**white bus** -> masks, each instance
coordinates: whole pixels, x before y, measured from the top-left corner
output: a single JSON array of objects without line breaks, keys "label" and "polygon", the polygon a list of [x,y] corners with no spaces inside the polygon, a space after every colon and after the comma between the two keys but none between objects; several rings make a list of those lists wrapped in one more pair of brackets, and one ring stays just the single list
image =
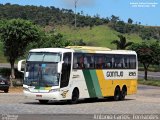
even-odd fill
[{"label": "white bus", "polygon": [[[137,93],[137,79],[138,71],[137,73],[138,67],[137,56],[136,52],[128,50],[111,50],[107,48],[100,47],[78,46],[69,46],[65,48],[49,48],[33,49],[29,51],[29,54],[26,60],[22,60],[18,62],[18,70],[24,73],[24,77],[23,90],[26,97],[34,99],[39,100],[40,103],[46,103],[50,100],[68,100],[72,103],[77,103],[79,99],[90,98],[95,98],[112,97],[116,100],[123,100],[126,95],[133,94]],[[23,71],[21,70],[22,62],[25,61],[25,70]]]}]

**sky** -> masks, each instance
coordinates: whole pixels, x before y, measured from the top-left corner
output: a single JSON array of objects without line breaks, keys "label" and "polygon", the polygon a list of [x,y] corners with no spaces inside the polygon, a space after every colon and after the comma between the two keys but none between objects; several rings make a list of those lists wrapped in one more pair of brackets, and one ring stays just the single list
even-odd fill
[{"label": "sky", "polygon": [[110,19],[111,15],[119,16],[120,19],[126,22],[127,22],[128,18],[131,18],[134,22],[135,23],[139,23],[139,22],[144,25],[153,26],[160,26],[160,1],[158,0],[0,0],[0,4],[3,4],[7,3],[23,5],[48,6],[54,6],[61,9],[63,8],[68,9],[72,9],[74,12],[74,2],[77,1],[77,11],[79,12],[83,11],[84,15],[88,14],[89,15],[93,16],[97,14],[101,17],[105,18],[108,17],[109,17]]}]

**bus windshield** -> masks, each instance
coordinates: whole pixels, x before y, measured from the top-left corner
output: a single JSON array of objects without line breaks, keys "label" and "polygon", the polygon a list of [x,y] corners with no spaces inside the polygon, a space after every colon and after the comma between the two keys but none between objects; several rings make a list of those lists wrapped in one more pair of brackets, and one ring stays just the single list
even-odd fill
[{"label": "bus windshield", "polygon": [[30,53],[28,57],[27,61],[32,61],[37,62],[35,61],[43,62],[41,61],[46,62],[60,62],[61,56],[61,54],[59,53],[46,53],[38,52],[36,53]]},{"label": "bus windshield", "polygon": [[31,86],[47,87],[58,86],[59,84],[59,74],[57,72],[58,62],[60,62],[61,56],[59,53],[31,53],[28,58],[27,61],[26,66],[26,70],[25,75],[24,84]]}]

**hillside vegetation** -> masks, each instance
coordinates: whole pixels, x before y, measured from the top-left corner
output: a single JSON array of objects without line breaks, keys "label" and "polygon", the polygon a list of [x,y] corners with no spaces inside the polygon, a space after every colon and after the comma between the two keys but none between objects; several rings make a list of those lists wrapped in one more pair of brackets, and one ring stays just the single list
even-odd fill
[{"label": "hillside vegetation", "polygon": [[[101,26],[96,26],[91,29],[89,27],[81,28],[80,28],[76,30],[73,28],[71,28],[68,26],[57,27],[57,32],[59,32],[63,34],[65,38],[72,41],[76,40],[80,40],[81,39],[85,41],[89,45],[97,46],[108,47],[114,49],[116,49],[116,46],[112,44],[111,45],[111,41],[118,39],[117,35],[120,34],[114,30],[113,30],[106,25],[99,25]],[[124,34],[125,37],[126,35],[127,40],[130,41],[137,43],[141,42],[143,40],[136,34]]]},{"label": "hillside vegetation", "polygon": [[[112,44],[111,45],[111,41],[119,39],[118,38],[117,36],[119,33],[111,29],[106,25],[95,26],[91,29],[88,27],[86,27],[75,30],[74,27],[70,27],[66,25],[62,25],[64,26],[57,26],[56,31],[57,32],[63,34],[63,35],[66,40],[74,41],[75,40],[82,40],[88,44],[86,45],[98,46],[107,47],[112,49],[116,49],[116,46]],[[126,36],[127,40],[130,41],[137,43],[141,42],[142,40],[138,35],[134,34],[126,34],[123,36]],[[0,41],[0,63],[5,62],[6,62],[6,60],[3,54],[2,45],[3,45]]]},{"label": "hillside vegetation", "polygon": [[[30,5],[23,6],[15,4],[13,5],[9,3],[8,3],[4,5],[0,3],[0,25],[3,24],[2,20],[21,19],[28,20],[39,26],[44,29],[44,32],[46,32],[48,36],[46,38],[50,39],[50,35],[52,35],[54,31],[55,32],[57,33],[61,33],[63,37],[66,41],[73,41],[80,40],[84,41],[87,45],[107,47],[112,49],[116,49],[116,45],[110,43],[114,40],[120,39],[116,36],[120,34],[121,34],[126,37],[128,42],[132,42],[137,43],[144,41],[150,42],[151,41],[159,41],[160,39],[160,27],[146,26],[141,25],[141,24],[136,22],[136,23],[130,18],[129,17],[127,24],[123,21],[117,16],[112,15],[109,19],[109,17],[104,18],[100,18],[98,14],[94,16],[84,15],[82,10],[81,13],[77,13],[77,28],[74,27],[74,12],[70,9],[62,9],[56,8],[53,6],[47,7],[39,6],[28,6]],[[6,60],[3,54],[3,47],[2,49],[3,44],[4,43],[0,42],[0,63],[2,62],[6,62]]]}]

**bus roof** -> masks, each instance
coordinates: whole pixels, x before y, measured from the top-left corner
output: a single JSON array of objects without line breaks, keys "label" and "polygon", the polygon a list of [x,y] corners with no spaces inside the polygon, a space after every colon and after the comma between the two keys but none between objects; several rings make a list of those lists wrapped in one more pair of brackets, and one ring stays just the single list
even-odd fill
[{"label": "bus roof", "polygon": [[100,51],[106,51],[111,50],[111,49],[103,47],[99,47],[87,46],[68,46],[65,48],[68,48],[76,50],[87,50]]},{"label": "bus roof", "polygon": [[106,54],[104,53],[111,54],[136,54],[136,52],[131,50],[112,50],[108,48],[103,47],[99,47],[87,46],[67,46],[66,48],[72,49],[76,52],[89,53],[102,53]]},{"label": "bus roof", "polygon": [[37,49],[33,49],[28,52],[73,52],[75,50],[63,48],[39,48]]},{"label": "bus roof", "polygon": [[85,46],[68,46],[65,48],[43,48],[33,49],[28,52],[70,52],[85,53],[101,53],[106,54],[104,53],[109,54],[136,54],[136,52],[131,50],[112,50],[108,48],[103,47],[99,47]]}]

